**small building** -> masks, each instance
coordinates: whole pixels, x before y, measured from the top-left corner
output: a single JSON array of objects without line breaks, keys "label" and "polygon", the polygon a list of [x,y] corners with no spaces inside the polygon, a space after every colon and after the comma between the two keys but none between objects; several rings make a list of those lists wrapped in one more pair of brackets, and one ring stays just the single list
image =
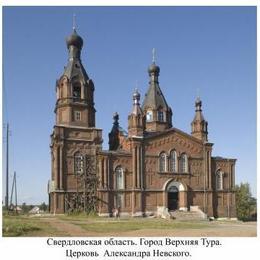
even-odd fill
[{"label": "small building", "polygon": [[27,213],[32,214],[38,214],[42,212],[38,206],[35,206]]}]

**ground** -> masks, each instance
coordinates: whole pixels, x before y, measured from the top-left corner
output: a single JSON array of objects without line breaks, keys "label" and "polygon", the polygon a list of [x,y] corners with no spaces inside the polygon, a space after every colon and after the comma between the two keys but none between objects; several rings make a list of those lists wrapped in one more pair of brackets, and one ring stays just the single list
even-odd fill
[{"label": "ground", "polygon": [[113,236],[136,237],[144,236],[157,237],[171,236],[178,237],[202,237],[253,237],[257,235],[256,231],[257,227],[256,222],[224,221],[182,221],[151,218],[102,218],[94,216],[90,217],[83,215],[70,216],[64,215],[52,216],[54,215],[34,216],[23,215],[21,216],[9,216],[5,215],[3,218],[3,236],[24,236],[28,237],[67,236],[73,236],[77,237],[84,236],[88,237],[99,236]]}]

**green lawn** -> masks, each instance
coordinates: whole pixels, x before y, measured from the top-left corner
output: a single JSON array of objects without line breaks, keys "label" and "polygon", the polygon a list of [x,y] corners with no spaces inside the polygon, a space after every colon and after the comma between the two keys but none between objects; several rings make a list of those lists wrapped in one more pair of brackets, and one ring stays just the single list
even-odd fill
[{"label": "green lawn", "polygon": [[74,221],[73,223],[80,226],[87,231],[92,231],[101,233],[108,232],[115,232],[119,231],[122,232],[138,230],[147,229],[157,229],[161,230],[172,229],[199,229],[209,227],[209,224],[205,222],[181,222],[172,220],[156,219],[138,219],[123,219],[117,220],[113,219],[109,219],[101,221],[92,221],[90,220],[83,224],[81,221]]},{"label": "green lawn", "polygon": [[94,236],[96,234],[98,236],[107,235],[130,234],[143,234],[154,230],[155,234],[160,234],[160,229],[162,234],[169,231],[174,233],[175,229],[177,233],[186,230],[194,231],[197,235],[199,229],[203,234],[206,232],[213,232],[214,236],[217,232],[221,232],[224,234],[232,235],[239,227],[245,236],[252,236],[255,232],[255,228],[236,221],[215,221],[211,222],[205,221],[182,221],[171,219],[149,218],[111,218],[99,217],[95,215],[78,214],[70,215],[55,215],[47,214],[40,216],[18,215],[18,216],[3,214],[3,220],[2,233],[4,237],[15,237],[19,236],[28,237],[42,237],[55,236],[59,237],[68,236],[90,236],[88,235]]},{"label": "green lawn", "polygon": [[59,236],[66,235],[66,233],[57,231],[57,230],[52,227],[47,223],[38,218],[33,218],[26,215],[13,216],[11,215],[4,215],[3,217],[2,234],[4,237],[29,236]]}]

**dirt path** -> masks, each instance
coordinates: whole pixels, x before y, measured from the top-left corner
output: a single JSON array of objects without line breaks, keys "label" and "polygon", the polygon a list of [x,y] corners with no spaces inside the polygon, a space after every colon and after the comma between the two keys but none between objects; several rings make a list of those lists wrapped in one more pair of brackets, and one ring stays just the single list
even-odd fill
[{"label": "dirt path", "polygon": [[[67,236],[81,237],[106,236],[116,236],[133,237],[138,236],[149,236],[154,237],[159,236],[192,237],[203,237],[201,236],[210,237],[253,237],[257,235],[256,228],[256,223],[226,222],[219,223],[217,222],[210,223],[209,227],[204,228],[190,229],[145,229],[137,230],[122,232],[118,231],[112,232],[103,232],[87,231],[75,223],[82,223],[82,221],[72,221],[62,220],[58,218],[45,218],[41,220],[48,223],[57,230],[67,234]],[[91,225],[91,221],[89,224]]]},{"label": "dirt path", "polygon": [[145,230],[145,229],[137,231],[132,231],[124,233],[124,236],[149,236],[154,237],[165,236],[173,237],[171,236],[178,237],[255,237],[257,233],[256,230],[256,226],[249,226],[241,228],[241,227],[226,226],[224,227],[217,227],[198,229],[187,229],[161,230],[151,229]]},{"label": "dirt path", "polygon": [[[79,226],[67,221],[64,221],[60,219],[56,218],[45,218],[41,221],[49,223],[51,226],[59,231],[67,233],[67,236],[81,237],[84,236],[92,236],[89,234],[83,229]],[[91,235],[93,236],[95,235],[93,234]]]}]

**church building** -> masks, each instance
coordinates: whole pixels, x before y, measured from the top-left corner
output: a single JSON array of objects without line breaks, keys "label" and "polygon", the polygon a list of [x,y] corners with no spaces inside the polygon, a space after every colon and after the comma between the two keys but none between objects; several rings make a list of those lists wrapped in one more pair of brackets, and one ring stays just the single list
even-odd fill
[{"label": "church building", "polygon": [[94,84],[83,67],[81,59],[81,50],[83,46],[83,39],[79,36],[74,28],[72,33],[66,40],[69,55],[68,62],[63,73],[56,83],[56,92],[57,98],[55,108],[56,121],[51,137],[51,179],[48,184],[50,211],[54,213],[66,213],[79,205],[83,208],[87,208],[91,202],[99,216],[112,216],[115,209],[119,210],[121,216],[140,216],[159,215],[163,212],[181,211],[186,212],[197,209],[203,212],[209,217],[222,218],[236,218],[235,195],[234,191],[235,183],[235,159],[212,156],[213,144],[208,139],[208,123],[202,114],[202,102],[199,97],[195,101],[195,113],[194,118],[191,122],[191,133],[186,133],[172,125],[172,110],[167,101],[159,84],[160,67],[153,61],[148,69],[149,81],[147,91],[142,102],[138,90],[128,96],[133,102],[128,118],[128,132],[120,128],[118,112],[113,115],[113,123],[109,138],[109,150],[102,150],[102,129],[97,128],[95,120]]}]

